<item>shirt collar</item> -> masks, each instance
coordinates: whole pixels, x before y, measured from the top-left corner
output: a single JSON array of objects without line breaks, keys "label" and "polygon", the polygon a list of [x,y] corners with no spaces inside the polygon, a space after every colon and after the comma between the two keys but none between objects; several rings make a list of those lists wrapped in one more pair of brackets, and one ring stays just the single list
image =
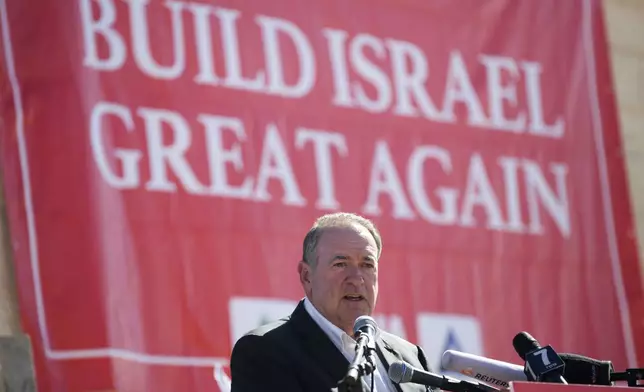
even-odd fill
[{"label": "shirt collar", "polygon": [[350,349],[356,344],[355,340],[345,332],[325,318],[310,301],[306,296],[304,299],[304,307],[313,319],[338,348]]},{"label": "shirt collar", "polygon": [[[304,299],[304,306],[309,314],[318,325],[339,349],[349,350],[351,352],[355,351],[356,340],[334,324],[333,324],[320,313],[310,301],[307,296]],[[379,329],[376,333],[376,340],[379,335]]]}]

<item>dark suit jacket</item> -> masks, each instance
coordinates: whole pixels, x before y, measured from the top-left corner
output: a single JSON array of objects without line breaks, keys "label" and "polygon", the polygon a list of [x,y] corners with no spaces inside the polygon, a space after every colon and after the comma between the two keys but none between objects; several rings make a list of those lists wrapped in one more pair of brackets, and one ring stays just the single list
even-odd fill
[{"label": "dark suit jacket", "polygon": [[[345,376],[349,366],[348,361],[310,316],[301,301],[290,316],[273,323],[255,329],[238,340],[233,349],[230,362],[232,385],[232,392],[282,391],[287,392],[325,392],[332,391]],[[378,356],[388,370],[391,362],[403,360],[415,367],[430,371],[423,350],[415,345],[391,334],[382,331],[376,344]],[[398,392],[427,391],[426,387],[417,384],[394,384]]]}]

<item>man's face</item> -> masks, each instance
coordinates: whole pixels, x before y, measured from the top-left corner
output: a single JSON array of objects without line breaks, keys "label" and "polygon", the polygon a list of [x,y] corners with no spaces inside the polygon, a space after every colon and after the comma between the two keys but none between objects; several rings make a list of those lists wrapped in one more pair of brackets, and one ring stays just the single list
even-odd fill
[{"label": "man's face", "polygon": [[371,314],[375,306],[378,292],[377,247],[375,240],[368,230],[360,225],[355,224],[348,227],[337,227],[325,228],[318,242],[317,251],[317,264],[314,268],[302,262],[299,266],[300,278],[307,296],[320,313],[332,323],[352,336],[353,325],[357,317]]}]

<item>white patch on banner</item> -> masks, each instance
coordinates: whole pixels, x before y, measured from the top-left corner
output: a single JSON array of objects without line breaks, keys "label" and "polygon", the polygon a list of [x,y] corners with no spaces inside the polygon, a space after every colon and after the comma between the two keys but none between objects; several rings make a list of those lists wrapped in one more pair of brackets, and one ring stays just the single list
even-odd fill
[{"label": "white patch on banner", "polygon": [[476,355],[483,356],[483,349],[481,329],[479,321],[474,317],[465,315],[461,315],[438,313],[418,313],[416,322],[417,330],[418,342],[425,352],[429,365],[433,372],[447,375],[458,378],[463,379],[463,375],[442,371],[441,366],[441,359],[444,352],[449,349],[468,353]]},{"label": "white patch on banner", "polygon": [[226,373],[221,365],[217,363],[213,370],[213,378],[216,382],[220,392],[230,392],[232,385],[232,381],[230,377]]},{"label": "white patch on banner", "polygon": [[378,326],[382,330],[386,331],[399,337],[404,339],[408,339],[405,325],[404,320],[402,316],[398,314],[382,314],[378,313],[372,315]]},{"label": "white patch on banner", "polygon": [[231,297],[229,301],[229,313],[231,342],[233,346],[238,339],[251,330],[260,326],[282,318],[291,314],[297,305],[298,301],[258,297]]}]

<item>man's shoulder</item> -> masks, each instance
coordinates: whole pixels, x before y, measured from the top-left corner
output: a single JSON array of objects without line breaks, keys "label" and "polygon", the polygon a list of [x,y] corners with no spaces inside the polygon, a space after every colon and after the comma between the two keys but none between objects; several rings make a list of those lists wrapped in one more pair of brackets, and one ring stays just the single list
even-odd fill
[{"label": "man's shoulder", "polygon": [[383,330],[381,330],[380,333],[383,340],[387,343],[398,348],[402,348],[414,351],[418,349],[418,346],[412,343],[405,339],[393,334]]},{"label": "man's shoulder", "polygon": [[287,330],[289,326],[288,322],[291,316],[287,316],[280,319],[259,326],[245,333],[238,341],[245,340],[261,340],[266,342],[274,340],[280,340],[289,335]]},{"label": "man's shoulder", "polygon": [[248,331],[235,342],[233,346],[233,352],[244,352],[248,350],[257,351],[257,350],[274,351],[280,351],[296,345],[299,340],[299,332],[301,329],[302,319],[301,314],[304,312],[302,303],[300,303],[293,312],[282,317],[274,321],[267,322]]}]

